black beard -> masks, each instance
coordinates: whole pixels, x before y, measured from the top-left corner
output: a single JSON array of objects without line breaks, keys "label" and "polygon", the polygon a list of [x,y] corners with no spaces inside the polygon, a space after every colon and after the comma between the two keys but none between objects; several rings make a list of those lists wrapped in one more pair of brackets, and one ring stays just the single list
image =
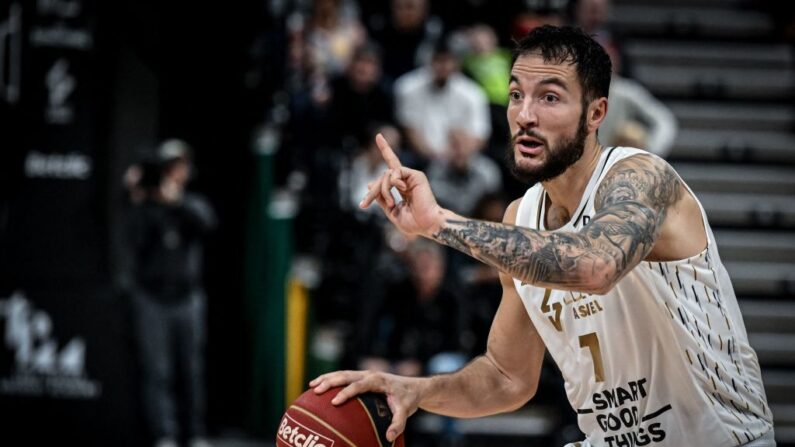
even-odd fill
[{"label": "black beard", "polygon": [[446,86],[448,82],[448,78],[439,78],[441,79],[434,78],[433,81],[433,86],[434,86],[436,90],[443,90]]},{"label": "black beard", "polygon": [[[545,164],[535,169],[524,169],[519,167],[516,162],[516,157],[521,155],[515,154],[515,146],[514,141],[516,137],[512,137],[505,155],[507,165],[510,171],[515,178],[529,187],[537,183],[553,179],[565,172],[568,168],[580,159],[584,151],[584,145],[587,137],[586,114],[584,110],[580,117],[577,131],[571,138],[563,139],[554,147],[547,146],[547,159]],[[517,137],[528,134],[525,130],[520,130]]]}]

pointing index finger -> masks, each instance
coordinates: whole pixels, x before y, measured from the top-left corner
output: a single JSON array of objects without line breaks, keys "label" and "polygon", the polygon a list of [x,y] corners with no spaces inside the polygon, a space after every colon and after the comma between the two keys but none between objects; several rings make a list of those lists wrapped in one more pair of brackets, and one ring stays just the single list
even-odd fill
[{"label": "pointing index finger", "polygon": [[398,158],[386,140],[380,132],[376,137],[376,143],[387,165],[391,169],[400,169],[402,166]]}]

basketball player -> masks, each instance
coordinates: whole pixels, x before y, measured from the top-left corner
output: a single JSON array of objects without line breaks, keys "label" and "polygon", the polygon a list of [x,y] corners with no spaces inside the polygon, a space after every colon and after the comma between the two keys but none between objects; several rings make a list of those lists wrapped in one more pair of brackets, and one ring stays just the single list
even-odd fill
[{"label": "basketball player", "polygon": [[[774,446],[772,416],[766,400],[757,358],[750,346],[736,299],[703,209],[691,190],[662,158],[631,147],[601,147],[596,133],[606,114],[611,67],[608,57],[596,42],[575,28],[539,27],[518,43],[511,72],[508,118],[513,140],[508,160],[515,174],[533,186],[509,207],[502,224],[466,219],[438,206],[423,173],[403,167],[383,138],[377,140],[389,168],[370,188],[361,206],[376,202],[399,229],[455,248],[501,270],[503,297],[490,331],[487,352],[454,374],[415,379],[365,371],[342,371],[323,375],[309,383],[317,393],[346,384],[333,403],[337,404],[365,391],[385,392],[395,415],[387,436],[391,441],[404,429],[406,418],[419,408],[448,416],[475,417],[518,409],[536,393],[544,351],[548,349],[564,376],[566,392],[587,440],[571,446]],[[395,186],[403,200],[395,202],[390,191]]]}]

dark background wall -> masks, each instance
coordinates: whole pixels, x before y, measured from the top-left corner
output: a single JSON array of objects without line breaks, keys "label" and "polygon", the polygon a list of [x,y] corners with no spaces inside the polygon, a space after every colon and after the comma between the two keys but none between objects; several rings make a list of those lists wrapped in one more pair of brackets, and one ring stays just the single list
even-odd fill
[{"label": "dark background wall", "polygon": [[[220,226],[209,241],[206,258],[209,332],[208,360],[209,426],[240,426],[245,410],[249,349],[242,323],[243,240],[250,161],[249,134],[265,108],[261,100],[266,91],[245,82],[249,43],[263,26],[258,2],[238,2],[235,8],[184,1],[66,1],[0,0],[0,23],[8,24],[3,35],[3,94],[0,100],[0,338],[0,406],[4,436],[22,444],[69,439],[93,445],[134,445],[144,439],[128,330],[128,302],[122,287],[126,259],[122,247],[124,219],[122,176],[126,167],[165,138],[182,138],[195,149],[196,176],[192,187],[208,196],[219,214]],[[73,359],[73,369],[61,357]],[[45,420],[48,430],[39,429]]]}]

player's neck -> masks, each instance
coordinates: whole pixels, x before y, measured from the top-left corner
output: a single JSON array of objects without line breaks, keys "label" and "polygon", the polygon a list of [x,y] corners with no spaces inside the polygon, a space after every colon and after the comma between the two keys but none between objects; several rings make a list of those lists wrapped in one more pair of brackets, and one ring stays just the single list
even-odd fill
[{"label": "player's neck", "polygon": [[563,207],[568,211],[569,215],[573,215],[578,207],[585,190],[598,163],[602,152],[602,147],[598,142],[595,135],[591,135],[586,139],[584,152],[580,159],[567,169],[564,173],[553,179],[543,183],[543,186],[547,193],[552,204]]}]

